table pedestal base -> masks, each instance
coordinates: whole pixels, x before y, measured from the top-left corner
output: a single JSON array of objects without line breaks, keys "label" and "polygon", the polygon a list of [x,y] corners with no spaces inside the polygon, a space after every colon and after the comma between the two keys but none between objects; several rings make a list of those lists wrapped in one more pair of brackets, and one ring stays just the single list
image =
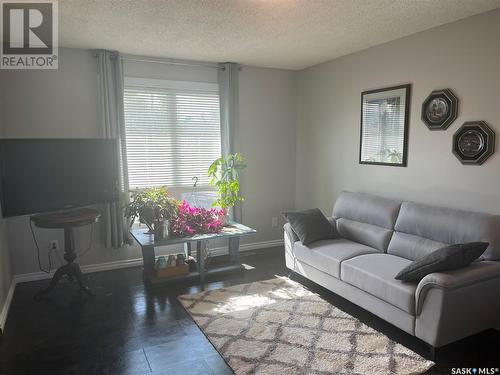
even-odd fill
[{"label": "table pedestal base", "polygon": [[71,282],[76,279],[79,285],[81,290],[91,296],[94,295],[87,284],[86,279],[81,270],[79,264],[74,262],[77,256],[75,249],[73,228],[86,225],[92,225],[100,215],[98,211],[91,209],[81,209],[63,212],[47,214],[40,214],[30,217],[36,226],[43,228],[60,229],[64,229],[64,259],[68,263],[57,269],[48,287],[35,294],[34,298],[37,300],[54,289],[54,288],[65,274]]},{"label": "table pedestal base", "polygon": [[88,294],[90,296],[94,295],[87,284],[85,280],[85,276],[82,272],[78,263],[70,263],[60,267],[55,273],[48,287],[35,294],[34,299],[40,299],[46,294],[53,290],[63,276],[67,275],[69,280],[72,281],[76,279],[79,285],[81,290]]}]

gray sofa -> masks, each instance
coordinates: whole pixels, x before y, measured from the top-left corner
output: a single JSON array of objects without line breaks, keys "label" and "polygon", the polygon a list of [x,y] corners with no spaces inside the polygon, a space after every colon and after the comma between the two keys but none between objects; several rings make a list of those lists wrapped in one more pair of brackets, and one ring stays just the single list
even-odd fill
[{"label": "gray sofa", "polygon": [[[308,247],[302,245],[288,223],[285,227],[285,252],[286,264],[289,269],[328,289],[426,342],[433,349],[487,329],[500,327],[500,216],[463,211],[389,199],[361,193],[342,192],[334,206],[331,222],[337,232],[337,238],[315,242]],[[452,271],[429,274],[418,283],[407,283],[393,279],[395,275],[414,260],[446,245],[484,240],[491,244],[481,258],[468,267]]]}]

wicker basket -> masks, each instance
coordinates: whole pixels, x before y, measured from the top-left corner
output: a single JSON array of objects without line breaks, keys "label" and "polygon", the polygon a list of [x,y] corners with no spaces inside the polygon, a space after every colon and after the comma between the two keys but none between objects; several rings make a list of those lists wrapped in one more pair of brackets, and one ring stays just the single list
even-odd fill
[{"label": "wicker basket", "polygon": [[187,275],[189,272],[189,266],[186,264],[184,264],[180,266],[161,268],[157,270],[157,277],[162,278],[168,278]]}]

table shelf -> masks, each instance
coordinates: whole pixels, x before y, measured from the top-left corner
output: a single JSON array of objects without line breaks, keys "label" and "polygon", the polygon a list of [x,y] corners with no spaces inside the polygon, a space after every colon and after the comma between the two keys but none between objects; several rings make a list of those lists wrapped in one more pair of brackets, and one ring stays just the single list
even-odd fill
[{"label": "table shelf", "polygon": [[[185,275],[170,277],[158,277],[156,273],[144,274],[144,277],[148,283],[149,283],[153,286],[169,284],[172,283],[189,282],[200,281],[200,272],[196,271],[194,272],[190,272]],[[225,265],[211,268],[205,271],[205,277],[209,277],[211,276],[242,271],[245,268],[240,264],[233,265]]]}]

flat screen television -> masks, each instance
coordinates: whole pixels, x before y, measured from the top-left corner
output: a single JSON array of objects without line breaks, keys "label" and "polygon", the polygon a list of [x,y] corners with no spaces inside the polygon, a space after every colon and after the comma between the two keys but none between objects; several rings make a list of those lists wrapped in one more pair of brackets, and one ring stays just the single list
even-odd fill
[{"label": "flat screen television", "polygon": [[108,139],[0,139],[0,199],[3,217],[55,211],[92,205],[99,203],[112,202],[118,199],[119,178],[118,173],[118,146],[116,140]]}]

